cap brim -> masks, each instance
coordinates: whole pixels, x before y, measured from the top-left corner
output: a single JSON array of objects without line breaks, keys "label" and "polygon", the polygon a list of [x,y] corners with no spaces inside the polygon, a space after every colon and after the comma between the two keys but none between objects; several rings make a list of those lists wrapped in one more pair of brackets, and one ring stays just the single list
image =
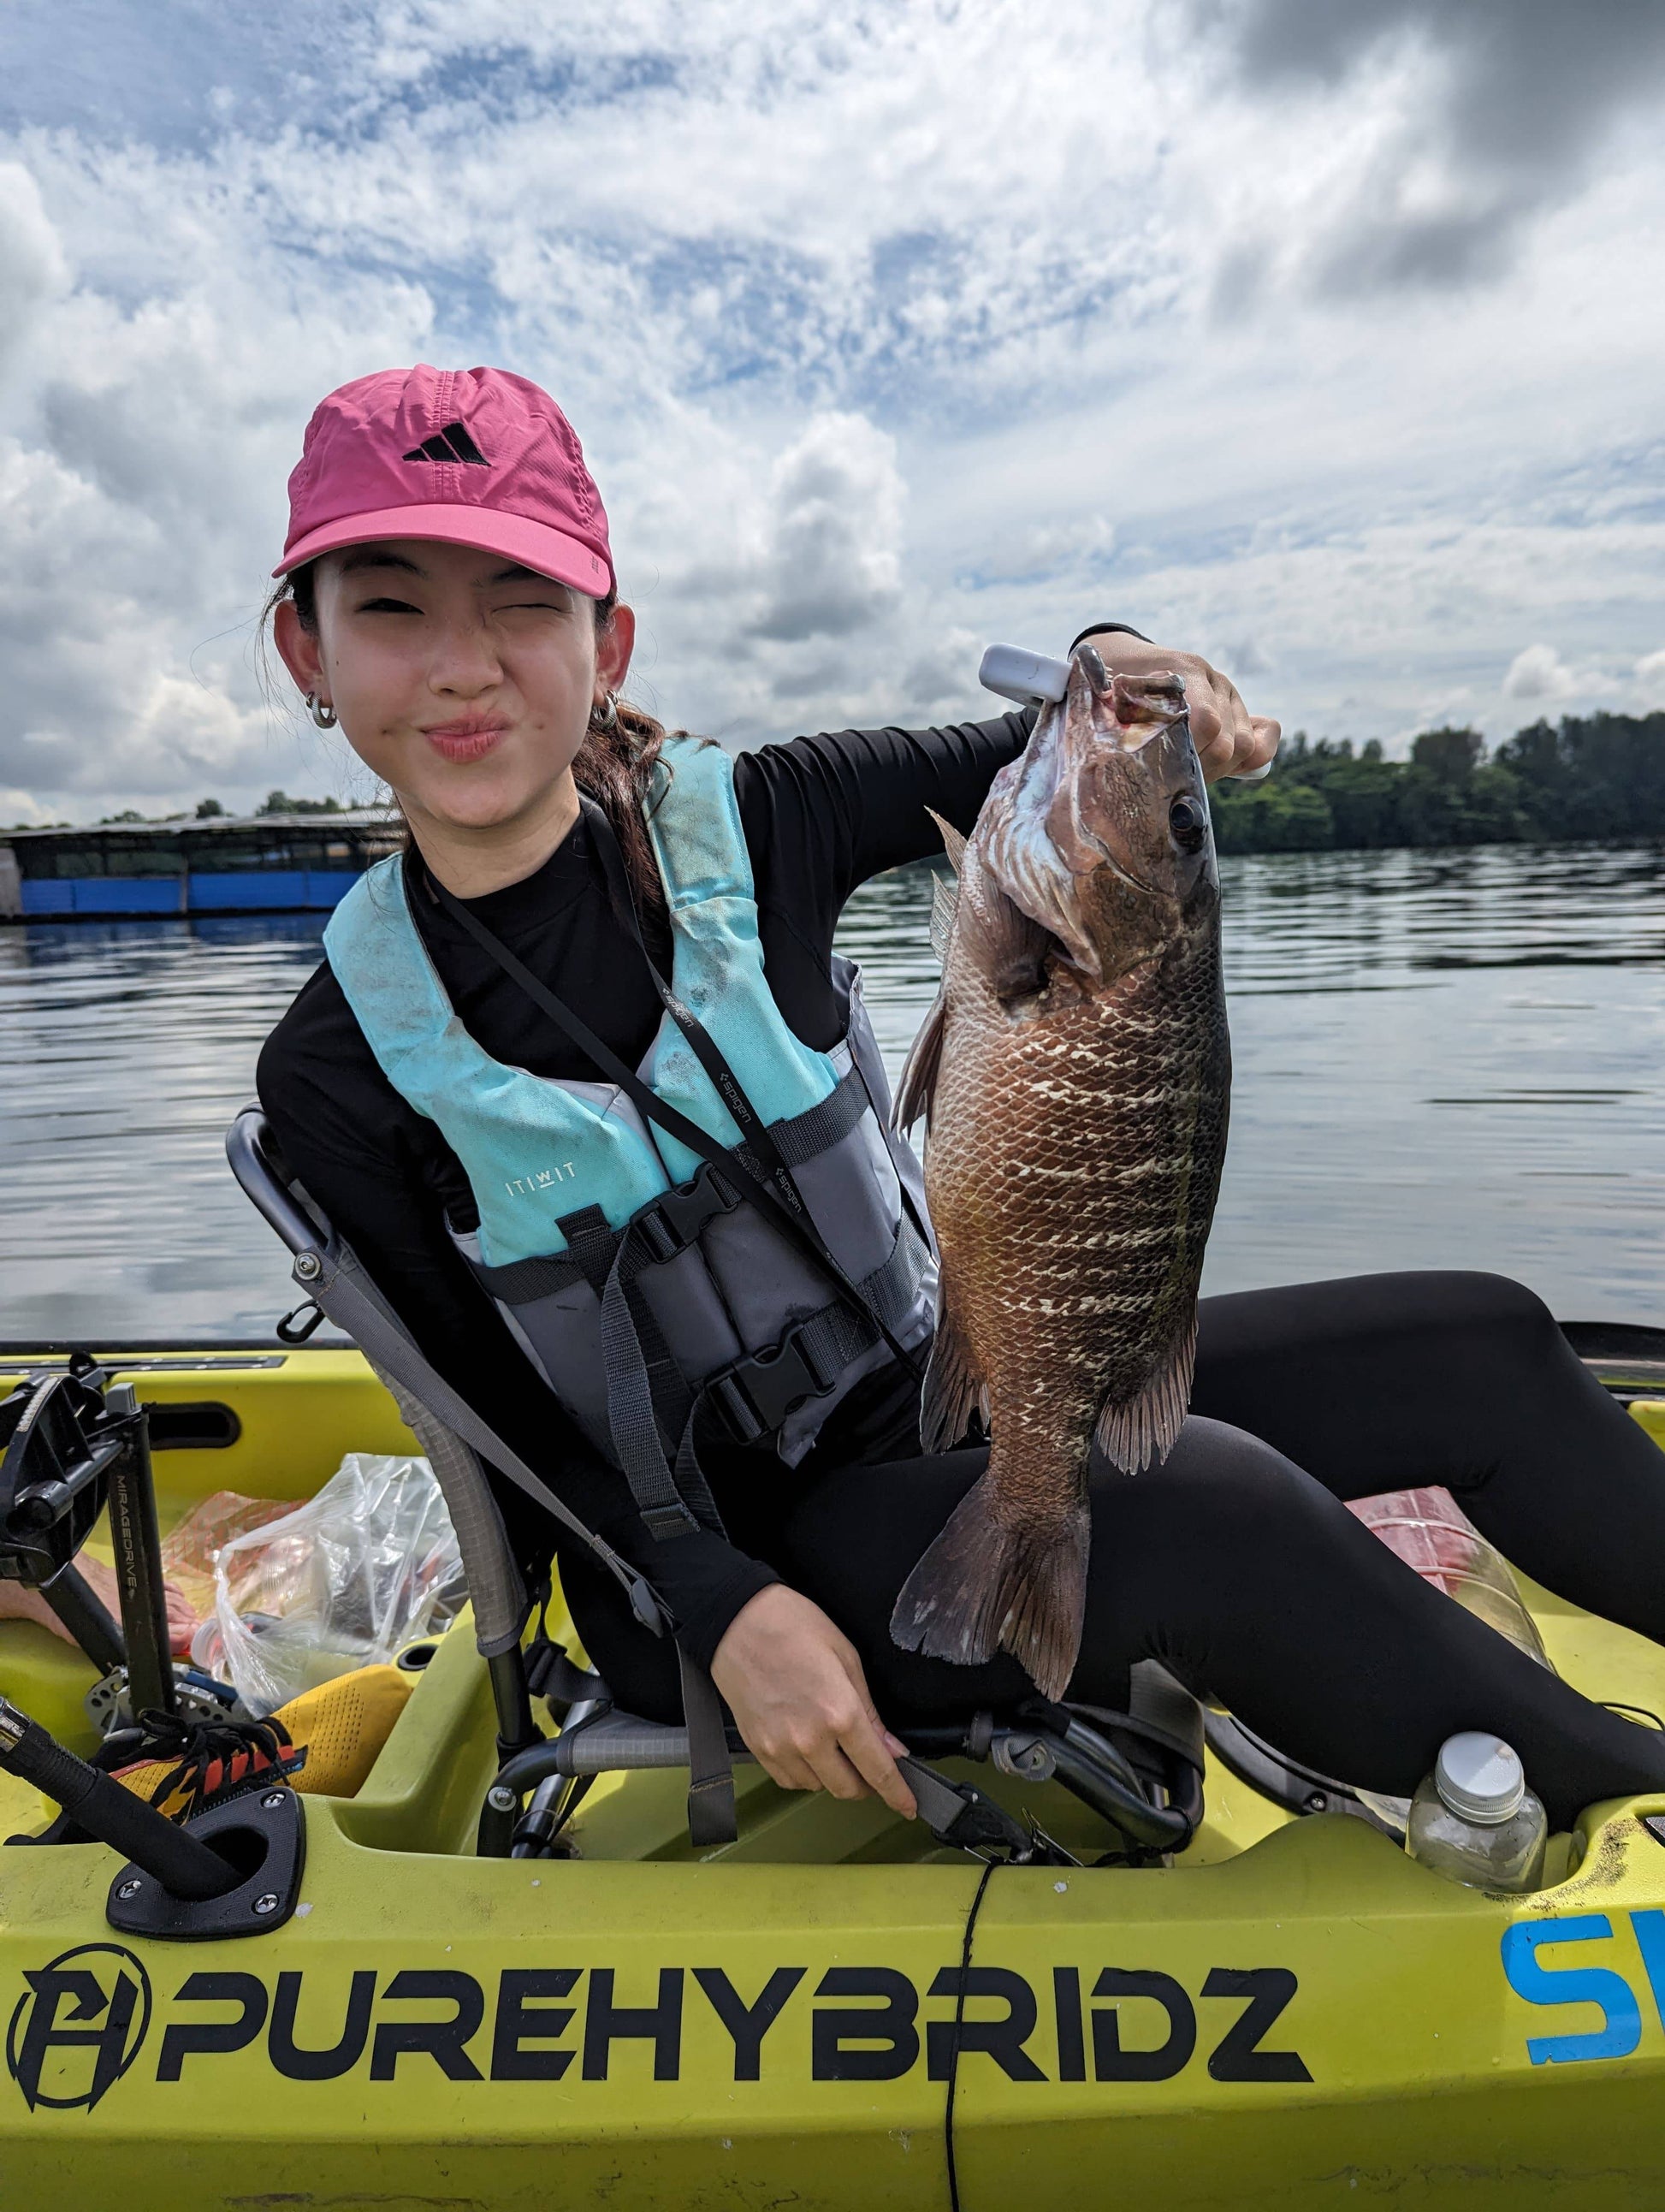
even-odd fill
[{"label": "cap brim", "polygon": [[272,574],[277,578],[328,551],[383,539],[404,538],[454,544],[498,555],[587,595],[600,599],[615,586],[611,566],[583,541],[529,518],[468,504],[460,503],[404,507],[344,517],[319,527],[289,546]]}]

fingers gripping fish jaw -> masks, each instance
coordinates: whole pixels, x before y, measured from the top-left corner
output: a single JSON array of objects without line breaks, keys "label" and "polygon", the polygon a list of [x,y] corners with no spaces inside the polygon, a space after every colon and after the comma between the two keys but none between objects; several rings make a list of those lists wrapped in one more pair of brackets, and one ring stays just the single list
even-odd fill
[{"label": "fingers gripping fish jaw", "polygon": [[1088,643],[1078,647],[1073,658],[1069,691],[1081,702],[1102,699],[1124,733],[1121,740],[1126,750],[1136,750],[1158,728],[1186,714],[1184,679],[1174,670],[1154,670],[1134,675],[1118,673],[1112,678],[1097,649]]}]

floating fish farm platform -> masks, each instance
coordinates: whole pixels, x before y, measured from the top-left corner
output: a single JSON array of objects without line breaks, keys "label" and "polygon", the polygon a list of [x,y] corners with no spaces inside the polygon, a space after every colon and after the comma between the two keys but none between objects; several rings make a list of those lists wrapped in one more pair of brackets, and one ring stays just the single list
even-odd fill
[{"label": "floating fish farm platform", "polygon": [[403,833],[384,809],[326,814],[289,814],[0,831],[0,922],[170,918],[331,910],[362,870],[398,847]]}]

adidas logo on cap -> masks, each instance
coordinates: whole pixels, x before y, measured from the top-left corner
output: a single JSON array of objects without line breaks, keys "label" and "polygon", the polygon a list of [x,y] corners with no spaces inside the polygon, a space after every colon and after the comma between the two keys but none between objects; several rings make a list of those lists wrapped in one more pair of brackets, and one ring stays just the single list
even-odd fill
[{"label": "adidas logo on cap", "polygon": [[489,465],[461,421],[449,424],[402,456],[405,461],[429,460],[436,462],[458,462],[484,466]]}]

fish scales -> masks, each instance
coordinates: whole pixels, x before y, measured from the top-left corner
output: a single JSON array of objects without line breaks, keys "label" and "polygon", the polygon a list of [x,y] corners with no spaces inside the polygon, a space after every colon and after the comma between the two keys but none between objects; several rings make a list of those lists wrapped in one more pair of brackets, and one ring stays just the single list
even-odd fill
[{"label": "fish scales", "polygon": [[1001,774],[963,850],[939,996],[904,1073],[901,1111],[928,1114],[926,1184],[943,1259],[939,1327],[921,1428],[927,1448],[945,1448],[980,1414],[992,1438],[989,1468],[908,1581],[891,1626],[903,1644],[971,1664],[1011,1650],[1047,1695],[1061,1695],[1079,1651],[1088,1543],[1086,1486],[1095,1437],[1109,1465],[1133,1476],[1167,1452],[1182,1421],[1191,1380],[1198,1284],[1224,1154],[1231,1069],[1219,952],[1218,884],[1203,789],[1177,678],[1109,682],[1090,650],[1077,656],[1066,702],[1042,715],[1024,758]]}]

